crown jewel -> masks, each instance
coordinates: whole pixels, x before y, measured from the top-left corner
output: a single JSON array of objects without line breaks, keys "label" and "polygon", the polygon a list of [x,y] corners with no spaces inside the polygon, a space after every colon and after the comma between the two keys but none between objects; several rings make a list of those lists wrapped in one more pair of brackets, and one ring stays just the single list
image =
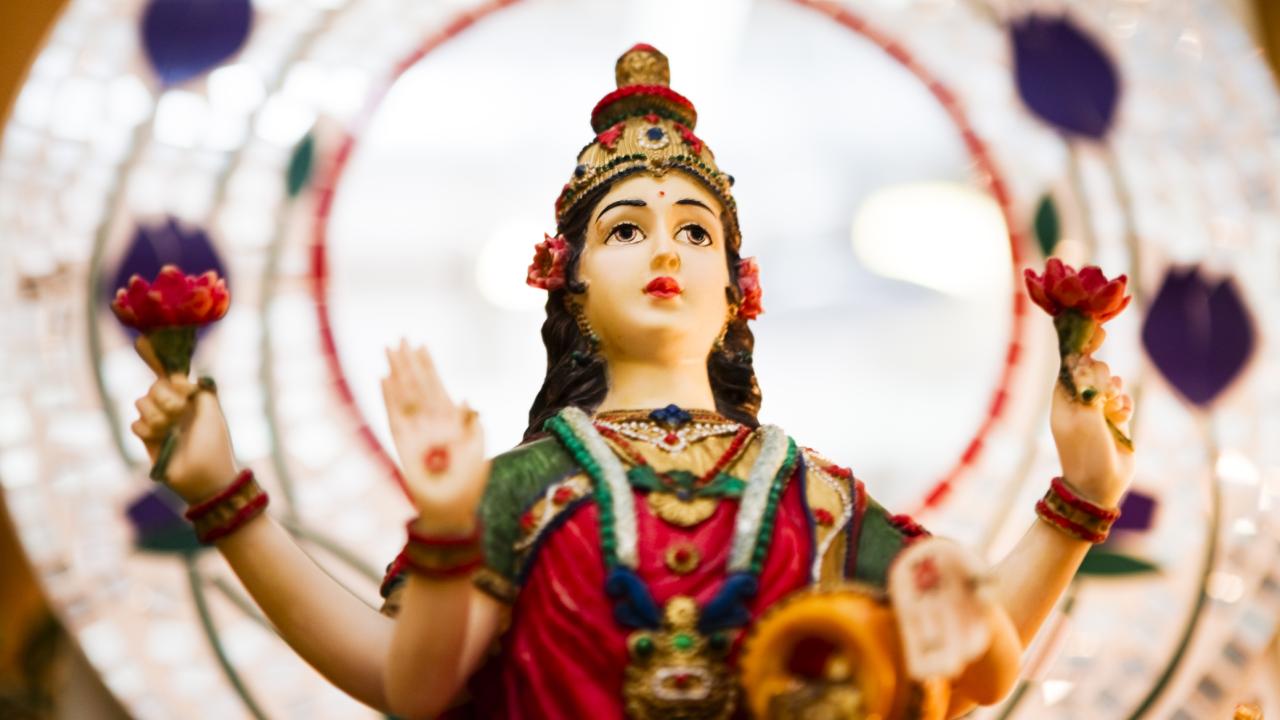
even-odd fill
[{"label": "crown jewel", "polygon": [[660,175],[674,169],[688,173],[714,193],[730,215],[732,242],[737,242],[736,207],[730,192],[733,178],[719,170],[709,147],[694,133],[698,114],[690,100],[670,89],[670,69],[667,57],[651,45],[637,44],[624,53],[614,66],[617,88],[599,101],[591,114],[591,125],[597,136],[580,151],[575,169],[556,202],[556,217],[558,224],[592,190],[622,176],[644,171]]}]

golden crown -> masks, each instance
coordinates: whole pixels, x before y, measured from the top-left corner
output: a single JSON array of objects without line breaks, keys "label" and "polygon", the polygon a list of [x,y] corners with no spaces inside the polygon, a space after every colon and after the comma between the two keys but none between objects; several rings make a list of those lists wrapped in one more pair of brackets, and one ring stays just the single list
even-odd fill
[{"label": "golden crown", "polygon": [[597,137],[580,151],[572,178],[564,187],[555,205],[558,224],[593,189],[621,176],[641,171],[662,175],[669,170],[679,169],[697,178],[718,197],[733,221],[732,232],[736,235],[736,206],[730,193],[733,177],[718,170],[711,150],[694,133],[698,116],[692,102],[669,88],[670,76],[668,58],[648,44],[637,44],[620,56],[615,67],[617,89],[601,99],[592,112],[591,123]]}]

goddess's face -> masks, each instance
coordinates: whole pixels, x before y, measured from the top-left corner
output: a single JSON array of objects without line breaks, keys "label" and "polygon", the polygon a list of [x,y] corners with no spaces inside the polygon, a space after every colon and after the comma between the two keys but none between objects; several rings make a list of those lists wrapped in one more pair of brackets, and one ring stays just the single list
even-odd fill
[{"label": "goddess's face", "polygon": [[587,320],[600,339],[606,362],[626,359],[705,362],[709,351],[728,321],[729,302],[725,292],[729,282],[721,204],[709,191],[683,173],[672,171],[660,177],[639,173],[616,183],[592,210],[577,276],[588,284],[586,293],[574,297],[583,307]]}]

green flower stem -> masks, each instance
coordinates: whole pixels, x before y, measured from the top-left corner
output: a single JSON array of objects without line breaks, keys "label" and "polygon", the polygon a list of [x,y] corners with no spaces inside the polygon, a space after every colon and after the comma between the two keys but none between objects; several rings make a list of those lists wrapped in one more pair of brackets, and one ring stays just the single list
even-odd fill
[{"label": "green flower stem", "polygon": [[147,333],[147,337],[160,363],[168,374],[180,373],[187,374],[190,369],[190,362],[195,350],[196,342],[196,325],[162,327]]},{"label": "green flower stem", "polygon": [[[149,473],[150,480],[164,482],[166,472],[173,453],[176,449],[180,434],[178,427],[171,427],[164,440],[156,460]],[[203,391],[216,393],[216,383],[211,377],[203,376],[197,381],[197,392]]]}]

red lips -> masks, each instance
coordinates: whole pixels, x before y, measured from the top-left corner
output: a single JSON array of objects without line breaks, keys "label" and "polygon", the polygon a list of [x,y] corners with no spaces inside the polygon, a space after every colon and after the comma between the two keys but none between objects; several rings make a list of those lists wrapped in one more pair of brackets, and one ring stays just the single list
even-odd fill
[{"label": "red lips", "polygon": [[681,290],[679,283],[673,278],[666,276],[660,276],[650,281],[644,290],[646,293],[656,297],[665,298],[670,298],[680,294]]}]

